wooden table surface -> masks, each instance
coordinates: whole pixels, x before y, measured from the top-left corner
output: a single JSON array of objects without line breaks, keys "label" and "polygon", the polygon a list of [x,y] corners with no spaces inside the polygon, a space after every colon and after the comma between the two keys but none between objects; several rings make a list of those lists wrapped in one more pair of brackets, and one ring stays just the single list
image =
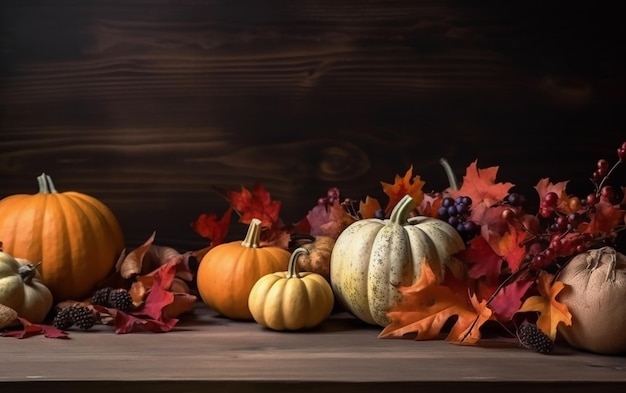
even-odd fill
[{"label": "wooden table surface", "polygon": [[626,386],[626,356],[605,356],[580,352],[558,344],[553,354],[543,355],[522,348],[510,339],[488,339],[479,346],[458,346],[442,340],[418,341],[407,339],[378,339],[379,328],[365,325],[346,313],[337,312],[315,330],[303,332],[276,332],[265,329],[253,322],[237,322],[218,316],[199,302],[193,314],[186,315],[173,330],[167,333],[143,333],[115,334],[112,327],[100,325],[86,332],[70,330],[70,340],[50,339],[39,336],[24,339],[0,338],[0,346],[4,360],[0,372],[0,392],[38,391],[67,393],[72,391],[111,392],[151,391],[164,392],[216,392],[273,391],[326,392],[338,390],[366,392],[387,389],[458,388],[465,392],[528,391],[551,391],[555,388],[567,388],[569,392],[597,390],[604,392],[622,391]]}]

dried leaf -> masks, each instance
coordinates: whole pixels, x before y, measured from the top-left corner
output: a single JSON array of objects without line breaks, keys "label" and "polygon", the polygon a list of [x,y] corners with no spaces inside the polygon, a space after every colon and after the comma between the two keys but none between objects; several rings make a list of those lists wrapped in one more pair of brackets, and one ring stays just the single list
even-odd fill
[{"label": "dried leaf", "polygon": [[18,317],[18,313],[13,309],[9,307],[2,304],[0,304],[0,329],[1,329],[10,325],[14,323]]},{"label": "dried leaf", "polygon": [[177,293],[175,291],[173,301],[162,309],[162,315],[164,320],[174,319],[185,313],[191,313],[194,309],[194,305],[197,300],[196,296],[186,293],[181,292]]},{"label": "dried leaf", "polygon": [[217,216],[215,213],[209,214],[201,214],[191,225],[193,230],[201,236],[211,240],[211,245],[214,246],[222,243],[226,237],[229,229],[233,209],[230,205],[226,211],[218,221]]},{"label": "dried leaf", "polygon": [[367,219],[376,217],[376,212],[381,209],[380,203],[377,199],[366,196],[365,202],[362,201],[360,202],[359,211],[360,214],[363,219]]},{"label": "dried leaf", "polygon": [[53,338],[68,339],[70,335],[50,325],[40,324],[34,324],[24,318],[18,317],[17,318],[24,328],[20,329],[12,330],[2,332],[2,337],[12,337],[22,339],[38,335],[43,335],[47,338]]},{"label": "dried leaf", "polygon": [[157,232],[153,232],[146,242],[126,255],[120,262],[119,260],[115,270],[125,279],[131,278],[132,276],[140,273],[142,269],[143,257],[148,251],[154,241]]}]

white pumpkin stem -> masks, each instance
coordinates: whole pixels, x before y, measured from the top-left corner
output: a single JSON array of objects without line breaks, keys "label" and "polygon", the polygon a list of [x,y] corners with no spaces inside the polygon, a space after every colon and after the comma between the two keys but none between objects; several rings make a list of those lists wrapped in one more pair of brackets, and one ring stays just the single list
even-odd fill
[{"label": "white pumpkin stem", "polygon": [[604,254],[608,254],[610,258],[609,266],[605,280],[606,281],[615,281],[616,277],[617,257],[615,249],[609,246],[606,246],[601,248],[589,251],[586,259],[587,265],[587,269],[592,271],[596,269],[599,265]]},{"label": "white pumpkin stem", "polygon": [[290,258],[286,275],[286,278],[300,278],[297,270],[297,260],[301,254],[307,255],[309,254],[309,250],[303,247],[298,247],[300,248],[295,249],[291,255]]},{"label": "white pumpkin stem", "polygon": [[396,223],[401,225],[405,224],[408,218],[410,211],[414,208],[413,199],[411,196],[407,194],[399,201],[393,209],[389,218],[390,222]]},{"label": "white pumpkin stem", "polygon": [[240,244],[245,247],[258,248],[260,247],[260,236],[262,228],[261,225],[262,221],[256,218],[253,218],[250,223],[247,233],[244,239]]},{"label": "white pumpkin stem", "polygon": [[50,176],[45,174],[46,173],[42,173],[41,175],[37,177],[38,182],[39,186],[39,192],[42,193],[46,194],[51,193],[57,193],[57,191],[52,180]]},{"label": "white pumpkin stem", "polygon": [[453,171],[447,160],[444,158],[440,158],[439,162],[443,167],[448,179],[449,184],[449,188],[453,190],[458,190],[458,183]]}]

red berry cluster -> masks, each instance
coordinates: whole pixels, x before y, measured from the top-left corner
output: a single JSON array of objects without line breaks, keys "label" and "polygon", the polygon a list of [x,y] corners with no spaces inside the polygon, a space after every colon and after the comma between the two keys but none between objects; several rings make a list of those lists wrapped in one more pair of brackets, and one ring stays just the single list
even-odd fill
[{"label": "red berry cluster", "polygon": [[[529,270],[536,270],[545,268],[551,264],[559,257],[573,256],[584,252],[598,242],[604,240],[602,234],[596,234],[585,232],[576,232],[581,223],[590,221],[590,213],[593,213],[596,205],[601,202],[615,204],[617,195],[611,186],[605,184],[614,170],[622,161],[626,154],[626,141],[618,149],[618,161],[611,167],[606,159],[598,160],[597,167],[591,176],[595,186],[595,192],[590,193],[582,200],[576,196],[569,196],[567,202],[568,213],[559,209],[560,197],[554,192],[547,193],[541,200],[538,215],[547,223],[545,233],[536,236],[537,243],[536,252],[529,252]],[[533,250],[532,246],[528,249]]]}]

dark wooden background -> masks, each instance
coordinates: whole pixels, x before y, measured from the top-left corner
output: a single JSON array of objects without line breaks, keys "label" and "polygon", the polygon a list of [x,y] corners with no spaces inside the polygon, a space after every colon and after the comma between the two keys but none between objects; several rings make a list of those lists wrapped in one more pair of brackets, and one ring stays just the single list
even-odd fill
[{"label": "dark wooden background", "polygon": [[[597,1],[577,5],[563,1],[482,1],[446,0],[367,1],[109,0],[2,0],[0,40],[0,196],[37,192],[36,175],[50,173],[60,191],[75,190],[94,195],[108,205],[120,219],[129,248],[141,244],[156,230],[156,243],[188,250],[207,244],[189,226],[201,212],[222,214],[227,204],[211,187],[237,189],[261,182],[282,205],[282,217],[286,222],[300,220],[329,186],[338,186],[346,197],[384,197],[379,184],[405,172],[411,164],[426,183],[425,189],[442,189],[447,183],[438,158],[447,157],[459,177],[471,161],[478,159],[479,167],[500,166],[498,180],[512,182],[527,195],[543,176],[557,181],[570,180],[575,193],[591,191],[589,178],[599,157],[616,161],[616,149],[625,139],[624,15],[619,2]],[[233,224],[231,238],[243,233],[241,224]]]}]

